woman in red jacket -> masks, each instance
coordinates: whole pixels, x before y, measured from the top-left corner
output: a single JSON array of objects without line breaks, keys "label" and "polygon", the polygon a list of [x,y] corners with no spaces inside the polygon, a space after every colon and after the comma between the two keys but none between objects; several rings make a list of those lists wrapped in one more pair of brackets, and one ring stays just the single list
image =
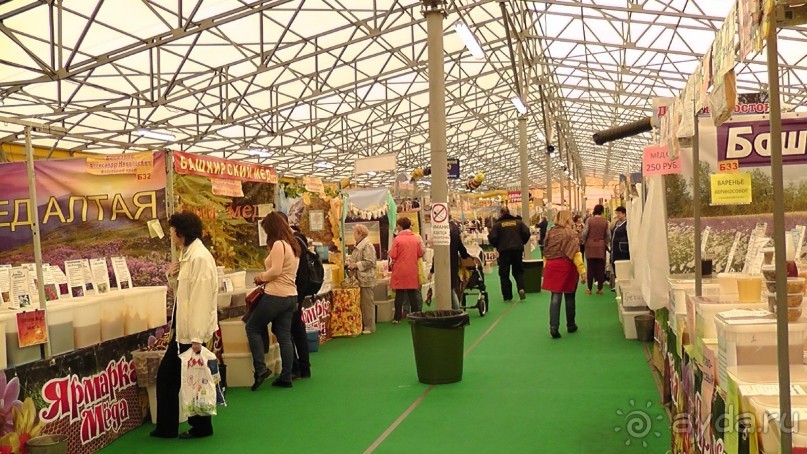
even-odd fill
[{"label": "woman in red jacket", "polygon": [[410,231],[411,221],[407,218],[399,218],[396,224],[397,235],[389,252],[389,257],[393,260],[392,273],[389,286],[395,291],[395,312],[393,324],[398,324],[403,317],[403,308],[405,300],[409,302],[411,312],[421,311],[422,301],[419,278],[418,261],[424,254],[423,246],[420,237]]}]

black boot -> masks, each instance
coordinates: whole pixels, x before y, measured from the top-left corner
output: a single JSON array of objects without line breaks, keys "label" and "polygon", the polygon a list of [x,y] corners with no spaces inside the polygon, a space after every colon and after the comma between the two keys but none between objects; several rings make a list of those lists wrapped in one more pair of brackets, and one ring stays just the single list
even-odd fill
[{"label": "black boot", "polygon": [[556,339],[561,338],[561,334],[559,332],[557,328],[551,328],[550,331],[550,333],[553,339]]}]

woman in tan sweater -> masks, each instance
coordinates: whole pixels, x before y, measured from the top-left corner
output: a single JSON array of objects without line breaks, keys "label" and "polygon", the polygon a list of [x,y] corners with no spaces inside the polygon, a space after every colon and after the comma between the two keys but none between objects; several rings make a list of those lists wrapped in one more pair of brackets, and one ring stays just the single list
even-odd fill
[{"label": "woman in tan sweater", "polygon": [[291,228],[283,217],[278,212],[272,212],[260,223],[266,233],[269,252],[264,262],[266,270],[255,277],[255,285],[264,285],[264,294],[253,310],[245,326],[254,367],[254,382],[251,389],[255,391],[271,374],[265,363],[265,345],[261,334],[269,323],[272,323],[272,331],[278,339],[282,363],[282,373],[271,385],[286,388],[292,388],[292,370],[294,355],[294,348],[291,337],[292,316],[297,303],[296,275],[301,253],[300,243],[294,239]]}]

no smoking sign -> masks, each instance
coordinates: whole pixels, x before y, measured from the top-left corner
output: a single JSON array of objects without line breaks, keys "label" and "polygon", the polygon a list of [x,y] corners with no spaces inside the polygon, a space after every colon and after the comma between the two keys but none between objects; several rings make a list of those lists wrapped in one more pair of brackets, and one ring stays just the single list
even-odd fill
[{"label": "no smoking sign", "polygon": [[446,246],[450,244],[450,231],[448,219],[449,217],[449,208],[447,203],[433,203],[431,208],[433,244]]}]

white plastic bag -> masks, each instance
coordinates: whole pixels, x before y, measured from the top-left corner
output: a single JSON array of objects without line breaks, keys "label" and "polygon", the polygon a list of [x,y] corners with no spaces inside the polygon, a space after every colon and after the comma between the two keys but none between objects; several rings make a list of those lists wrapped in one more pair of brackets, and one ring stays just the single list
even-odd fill
[{"label": "white plastic bag", "polygon": [[181,366],[180,409],[180,416],[209,416],[216,415],[216,406],[217,402],[216,387],[213,375],[208,365],[208,361],[216,359],[216,355],[203,346],[199,354],[195,354],[191,348],[179,355]]}]

